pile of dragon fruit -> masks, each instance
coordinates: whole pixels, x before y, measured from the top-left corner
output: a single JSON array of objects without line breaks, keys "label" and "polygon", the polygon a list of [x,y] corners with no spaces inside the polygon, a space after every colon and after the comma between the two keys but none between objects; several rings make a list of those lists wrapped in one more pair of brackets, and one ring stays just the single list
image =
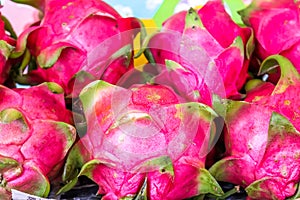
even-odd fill
[{"label": "pile of dragon fruit", "polygon": [[[236,23],[221,0],[211,0],[198,9],[191,9],[174,14],[165,21],[159,30],[149,31],[144,25],[142,20],[135,17],[124,18],[111,6],[100,0],[14,0],[18,2],[31,5],[40,11],[40,19],[17,36],[8,20],[3,15],[0,24],[0,165],[0,200],[12,199],[12,188],[36,196],[47,198],[55,185],[57,195],[67,192],[80,183],[81,177],[86,177],[99,186],[97,194],[105,200],[130,199],[169,200],[194,199],[225,199],[234,193],[245,191],[249,199],[300,199],[300,6],[300,2],[293,0],[254,0],[244,9],[239,11],[243,24]],[[236,187],[226,192],[220,183],[230,183]],[[137,59],[144,59],[144,63],[137,66]]]}]

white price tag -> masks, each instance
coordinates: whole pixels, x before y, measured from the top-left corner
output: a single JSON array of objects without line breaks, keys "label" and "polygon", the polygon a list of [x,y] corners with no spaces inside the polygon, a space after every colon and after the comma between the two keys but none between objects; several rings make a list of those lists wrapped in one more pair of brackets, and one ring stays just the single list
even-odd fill
[{"label": "white price tag", "polygon": [[16,190],[13,189],[11,190],[12,194],[12,200],[54,200],[56,199],[51,199],[43,198],[32,195]]}]

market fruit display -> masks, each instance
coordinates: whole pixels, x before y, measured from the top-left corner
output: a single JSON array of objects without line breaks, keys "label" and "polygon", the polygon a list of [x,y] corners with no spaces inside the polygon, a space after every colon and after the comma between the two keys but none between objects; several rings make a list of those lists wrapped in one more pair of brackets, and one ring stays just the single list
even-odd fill
[{"label": "market fruit display", "polygon": [[[98,186],[95,195],[104,200],[133,199],[166,200],[197,199],[221,199],[234,198],[236,194],[244,192],[244,199],[300,199],[300,103],[299,38],[299,1],[289,0],[252,0],[238,10],[229,10],[228,1],[210,0],[202,6],[178,12],[166,17],[165,21],[148,31],[142,20],[135,17],[123,17],[110,5],[101,0],[50,0],[24,1],[15,0],[14,2],[27,4],[39,10],[41,18],[17,35],[8,20],[3,16],[0,23],[0,199],[12,199],[12,189],[42,198],[53,198],[69,192],[82,183],[83,176]],[[134,66],[139,56],[143,62],[141,66]],[[224,188],[224,183],[233,186]],[[236,20],[237,14],[241,20]]]}]

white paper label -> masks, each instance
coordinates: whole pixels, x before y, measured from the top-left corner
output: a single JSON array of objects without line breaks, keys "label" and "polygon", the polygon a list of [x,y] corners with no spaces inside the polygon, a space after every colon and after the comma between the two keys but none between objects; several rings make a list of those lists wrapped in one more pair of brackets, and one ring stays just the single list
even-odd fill
[{"label": "white paper label", "polygon": [[11,192],[12,190],[12,199],[15,200],[54,200],[56,199],[51,199],[43,198],[32,195],[22,192],[21,192],[17,190],[12,189]]}]

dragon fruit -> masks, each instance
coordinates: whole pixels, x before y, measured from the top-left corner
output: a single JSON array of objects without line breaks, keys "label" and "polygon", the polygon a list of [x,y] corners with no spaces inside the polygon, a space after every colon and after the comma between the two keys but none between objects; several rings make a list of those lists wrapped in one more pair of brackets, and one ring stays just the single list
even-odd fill
[{"label": "dragon fruit", "polygon": [[[234,23],[226,12],[221,1],[209,1],[197,12],[192,9],[175,14],[165,21],[163,25],[162,31],[153,36],[150,40],[148,46],[152,54],[154,61],[160,65],[162,73],[166,71],[179,74],[180,82],[189,82],[192,90],[206,93],[204,87],[208,87],[209,90],[221,96],[232,98],[241,98],[239,92],[248,77],[247,71],[249,60],[253,46],[253,39],[251,36],[252,32],[250,28],[243,28]],[[178,72],[178,68],[172,69],[164,67],[166,60],[170,60],[180,64],[187,75],[188,76],[180,76],[184,73]],[[197,101],[205,103],[202,99],[196,96]],[[156,80],[159,84],[161,82]]]},{"label": "dragon fruit", "polygon": [[[0,61],[0,84],[3,84],[7,79],[9,75],[9,71],[11,67],[11,63],[8,60],[11,53],[12,52],[15,45],[15,40],[5,33],[5,24],[3,20],[1,18],[0,21],[0,41],[1,45],[0,52],[1,50]],[[0,12],[0,17],[2,17],[1,14]]]},{"label": "dragon fruit", "polygon": [[[116,83],[121,76],[132,66],[132,56],[128,56],[132,51],[132,41],[134,36],[140,29],[141,25],[139,20],[135,18],[123,18],[111,7],[103,1],[99,0],[75,0],[71,1],[51,0],[40,1],[41,10],[44,10],[43,17],[39,25],[35,25],[25,30],[19,37],[17,42],[17,46],[13,55],[17,57],[27,52],[36,60],[37,66],[29,65],[29,72],[22,75],[21,81],[24,83],[35,84],[43,82],[55,82],[62,86],[67,94],[71,94],[73,88],[72,79],[78,79],[78,72],[84,71],[92,75],[95,80],[100,78],[111,83]],[[128,53],[114,57],[119,50],[128,46]],[[21,68],[26,67],[26,65],[22,65]]]},{"label": "dragon fruit", "polygon": [[246,8],[240,12],[240,14],[245,23],[253,28],[257,44],[256,55],[259,59],[263,60],[272,55],[276,54],[280,54],[288,58],[295,66],[298,71],[300,70],[299,60],[300,38],[299,3],[299,1],[289,0],[270,1],[264,0],[253,0],[251,4]]},{"label": "dragon fruit", "polygon": [[0,97],[1,95],[0,104],[0,110],[11,108],[19,109],[27,118],[32,119],[41,119],[45,120],[49,119],[57,121],[61,121],[66,123],[73,124],[72,115],[71,111],[67,110],[66,107],[64,97],[64,92],[62,88],[55,83],[49,83],[44,83],[37,86],[32,87],[25,89],[18,88],[14,89],[10,89],[4,86],[0,86]]},{"label": "dragon fruit", "polygon": [[16,189],[31,194],[43,197],[47,197],[50,190],[50,181],[57,177],[64,162],[65,156],[75,141],[76,137],[76,131],[74,127],[66,123],[71,121],[71,116],[64,106],[64,95],[61,87],[53,83],[46,83],[27,89],[20,89],[14,90],[1,86],[0,89],[1,98],[0,103],[0,164],[0,199],[11,199],[11,189]]},{"label": "dragon fruit", "polygon": [[177,95],[170,87],[161,85],[136,84],[128,89],[113,85],[103,81],[95,81],[84,88],[80,96],[87,124],[86,133],[70,152],[66,164],[63,178],[67,183],[59,192],[65,192],[74,186],[80,176],[85,175],[91,179],[99,185],[98,193],[104,195],[103,199],[115,199],[139,197],[145,197],[153,200],[166,199],[183,199],[203,194],[210,193],[220,197],[223,193],[222,189],[204,167],[206,154],[210,151],[212,141],[217,135],[214,120],[218,115],[208,106],[194,102],[185,104],[185,99]]},{"label": "dragon fruit", "polygon": [[264,74],[279,65],[281,69],[281,76],[276,86],[268,82],[262,82],[250,89],[244,102],[225,101],[224,103],[227,108],[225,119],[227,126],[225,134],[226,156],[211,167],[210,172],[215,176],[217,180],[231,182],[245,187],[250,198],[257,199],[285,199],[294,195],[297,189],[297,185],[300,181],[299,167],[297,155],[299,153],[296,147],[299,139],[300,121],[299,106],[296,94],[298,93],[300,80],[300,75],[289,60],[282,56],[278,55],[269,56],[262,64],[260,73]]},{"label": "dragon fruit", "polygon": [[281,75],[279,80],[275,87],[272,83],[266,82],[261,85],[256,87],[248,92],[245,101],[252,102],[258,104],[264,105],[268,107],[272,110],[277,112],[283,115],[291,121],[298,130],[300,130],[300,116],[298,98],[295,94],[299,93],[300,83],[300,76],[298,72],[290,61],[286,58],[280,55],[274,55],[269,57],[263,62],[261,67],[260,74],[271,73],[273,68],[280,66]]},{"label": "dragon fruit", "polygon": [[225,134],[226,156],[221,160],[214,164],[209,170],[216,179],[220,181],[230,182],[244,187],[250,199],[285,199],[288,197],[300,197],[296,193],[300,179],[298,155],[300,150],[297,143],[300,141],[300,132],[292,125],[290,121],[281,115],[271,110],[266,106],[252,103],[226,100],[220,102],[227,107],[225,120],[227,125]]}]

